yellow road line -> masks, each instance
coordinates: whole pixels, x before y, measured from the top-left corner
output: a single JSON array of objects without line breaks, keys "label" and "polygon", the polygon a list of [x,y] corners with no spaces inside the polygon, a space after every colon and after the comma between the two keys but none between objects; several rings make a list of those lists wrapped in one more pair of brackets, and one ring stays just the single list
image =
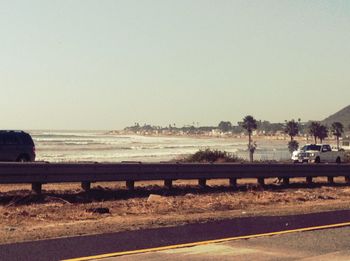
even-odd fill
[{"label": "yellow road line", "polygon": [[257,234],[244,236],[232,237],[227,238],[196,242],[181,244],[172,245],[160,247],[143,249],[128,251],[111,253],[92,256],[81,257],[63,260],[61,261],[86,261],[100,259],[105,258],[116,257],[126,255],[145,253],[159,251],[174,249],[187,247],[191,247],[215,243],[219,243],[236,240],[254,238],[268,236],[278,235],[291,233],[308,231],[339,227],[350,226],[350,221],[345,223],[341,223],[321,226],[317,226],[297,229],[280,231],[267,233]]}]

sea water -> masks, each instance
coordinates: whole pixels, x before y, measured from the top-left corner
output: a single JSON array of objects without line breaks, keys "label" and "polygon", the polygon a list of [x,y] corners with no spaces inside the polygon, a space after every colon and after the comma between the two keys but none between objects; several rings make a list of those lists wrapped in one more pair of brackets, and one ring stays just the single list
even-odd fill
[{"label": "sea water", "polygon": [[[29,131],[33,138],[36,147],[37,161],[60,162],[80,162],[84,161],[103,162],[113,162],[132,161],[153,162],[168,161],[176,159],[180,159],[199,150],[208,148],[222,150],[233,153],[242,158],[248,159],[247,144],[247,139],[200,137],[170,136],[162,137],[130,135],[123,135],[111,134],[106,131]],[[257,142],[257,149],[253,157],[258,160],[284,160],[289,159],[290,155],[287,149],[287,141],[273,141],[262,139]]]}]

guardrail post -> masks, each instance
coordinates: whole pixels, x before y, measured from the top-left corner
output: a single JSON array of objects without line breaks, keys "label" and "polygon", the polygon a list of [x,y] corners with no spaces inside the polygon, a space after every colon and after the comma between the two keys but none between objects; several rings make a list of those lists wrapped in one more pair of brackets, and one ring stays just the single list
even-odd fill
[{"label": "guardrail post", "polygon": [[85,191],[90,191],[91,187],[91,182],[85,181],[84,180],[81,184],[82,189]]},{"label": "guardrail post", "polygon": [[290,178],[286,177],[282,179],[282,181],[284,185],[289,185],[290,183]]},{"label": "guardrail post", "polygon": [[36,182],[34,183],[32,183],[32,191],[37,194],[41,194],[42,190],[42,183]]},{"label": "guardrail post", "polygon": [[334,184],[334,177],[328,176],[327,179],[328,183],[330,184]]},{"label": "guardrail post", "polygon": [[345,176],[345,181],[346,183],[350,183],[350,177],[349,176]]},{"label": "guardrail post", "polygon": [[172,187],[172,180],[171,179],[168,179],[164,180],[164,185],[167,189],[171,189]]},{"label": "guardrail post", "polygon": [[312,183],[313,185],[313,177],[306,177],[306,180],[307,184],[311,185]]},{"label": "guardrail post", "polygon": [[135,185],[135,181],[126,181],[126,186],[128,190],[134,190]]},{"label": "guardrail post", "polygon": [[230,187],[235,188],[237,188],[237,178],[231,178],[230,177],[229,182]]},{"label": "guardrail post", "polygon": [[206,179],[199,179],[198,181],[198,185],[201,187],[206,187]]},{"label": "guardrail post", "polygon": [[266,185],[265,184],[264,178],[263,177],[259,177],[257,180],[259,185],[262,186]]}]

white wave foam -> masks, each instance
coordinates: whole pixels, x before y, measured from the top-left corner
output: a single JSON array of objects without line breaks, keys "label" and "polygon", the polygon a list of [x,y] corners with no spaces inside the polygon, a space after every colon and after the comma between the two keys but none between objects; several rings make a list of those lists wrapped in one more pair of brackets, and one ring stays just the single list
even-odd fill
[{"label": "white wave foam", "polygon": [[[215,138],[199,138],[177,137],[148,137],[133,135],[111,135],[100,132],[56,131],[37,131],[33,136],[37,151],[37,159],[55,162],[62,161],[89,161],[114,162],[128,160],[150,161],[166,160],[170,160],[179,156],[193,153],[198,150],[207,148],[223,150],[235,153],[241,157],[248,158],[247,148],[247,144],[241,140],[234,140]],[[283,157],[289,157],[286,144],[282,143],[273,143],[264,141],[258,143],[258,147],[255,154],[257,159],[264,157],[275,159],[279,159]]]}]

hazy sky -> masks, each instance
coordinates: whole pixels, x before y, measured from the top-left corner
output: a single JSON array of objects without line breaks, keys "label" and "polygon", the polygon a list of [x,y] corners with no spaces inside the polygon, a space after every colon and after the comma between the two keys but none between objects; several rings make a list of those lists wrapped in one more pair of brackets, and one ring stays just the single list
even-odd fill
[{"label": "hazy sky", "polygon": [[1,0],[0,5],[0,104],[1,118],[0,129],[120,129],[135,122],[162,125],[175,123],[180,126],[194,122],[204,125],[216,125],[221,120],[228,120],[235,123],[248,114],[274,122],[292,118],[306,120],[323,118],[350,104],[350,1],[310,1],[284,1],[246,0],[238,1],[172,0],[137,1],[77,0],[7,1]]}]

